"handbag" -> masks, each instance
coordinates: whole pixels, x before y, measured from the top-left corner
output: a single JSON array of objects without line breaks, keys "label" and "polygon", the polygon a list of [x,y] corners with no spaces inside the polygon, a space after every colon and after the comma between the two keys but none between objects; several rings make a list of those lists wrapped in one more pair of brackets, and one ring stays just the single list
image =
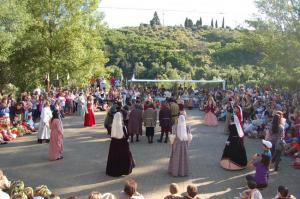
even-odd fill
[{"label": "handbag", "polygon": [[169,139],[171,146],[174,142],[176,137],[175,134],[171,134],[169,135]]}]

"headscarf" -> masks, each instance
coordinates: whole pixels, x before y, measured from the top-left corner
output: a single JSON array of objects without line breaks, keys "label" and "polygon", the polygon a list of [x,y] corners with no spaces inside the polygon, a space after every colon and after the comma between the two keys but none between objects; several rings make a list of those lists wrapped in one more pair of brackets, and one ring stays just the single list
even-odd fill
[{"label": "headscarf", "polygon": [[119,139],[123,138],[124,134],[123,130],[122,115],[120,112],[117,112],[114,116],[112,126],[111,137],[114,138]]},{"label": "headscarf", "polygon": [[178,137],[180,141],[188,141],[188,138],[186,124],[185,117],[184,115],[180,115],[178,120],[177,131],[177,137]]}]

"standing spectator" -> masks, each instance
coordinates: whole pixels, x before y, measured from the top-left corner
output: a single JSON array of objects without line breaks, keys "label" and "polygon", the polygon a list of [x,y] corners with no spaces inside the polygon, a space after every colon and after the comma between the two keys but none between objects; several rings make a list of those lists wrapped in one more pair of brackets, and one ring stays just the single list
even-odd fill
[{"label": "standing spectator", "polygon": [[270,132],[270,137],[272,144],[272,163],[274,163],[274,168],[276,172],[278,169],[279,162],[281,161],[281,155],[284,149],[284,135],[285,137],[284,128],[284,119],[280,114],[276,114],[273,118],[271,131]]},{"label": "standing spectator", "polygon": [[147,109],[145,111],[143,115],[143,119],[144,125],[146,128],[146,135],[148,139],[148,144],[153,143],[153,140],[154,134],[157,118],[157,112],[154,108],[154,107],[153,103],[150,102]]},{"label": "standing spectator", "polygon": [[137,184],[134,180],[130,179],[125,182],[124,190],[120,193],[119,198],[120,199],[144,199],[143,195],[141,195],[141,194],[137,192]]}]

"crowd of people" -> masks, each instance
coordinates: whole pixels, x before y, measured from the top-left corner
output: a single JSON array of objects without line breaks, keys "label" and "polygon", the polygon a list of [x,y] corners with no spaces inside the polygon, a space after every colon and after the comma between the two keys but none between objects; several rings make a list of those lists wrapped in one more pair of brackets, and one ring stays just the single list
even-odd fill
[{"label": "crowd of people", "polygon": [[[28,92],[22,93],[20,98],[16,99],[11,95],[1,96],[0,115],[0,143],[5,144],[19,136],[36,133],[38,143],[49,142],[48,155],[49,160],[59,160],[63,158],[63,118],[68,115],[77,115],[83,117],[83,126],[94,126],[96,123],[94,111],[107,111],[104,123],[107,133],[111,138],[106,170],[107,175],[116,177],[130,174],[135,167],[134,155],[130,150],[130,143],[139,142],[142,135],[144,126],[148,144],[153,144],[156,127],[160,126],[160,137],[157,142],[171,143],[172,147],[169,163],[168,172],[173,176],[187,176],[189,172],[189,162],[188,147],[193,138],[191,130],[186,121],[188,117],[185,109],[191,109],[196,108],[205,113],[204,124],[213,127],[218,125],[219,121],[225,121],[224,133],[229,134],[220,163],[222,168],[229,170],[239,170],[248,167],[256,170],[255,175],[246,177],[249,190],[242,192],[240,198],[247,194],[256,199],[262,198],[258,190],[267,187],[271,165],[278,172],[282,155],[291,156],[294,160],[292,165],[296,169],[300,169],[300,96],[298,92],[290,93],[268,87],[247,88],[243,86],[229,90],[196,88],[179,86],[171,89],[153,87],[149,88],[145,87],[122,88],[119,80],[111,77],[109,89],[104,79],[99,78],[91,83],[91,87],[83,89],[53,89],[47,92],[37,88],[32,93]],[[262,139],[262,148],[248,162],[244,141],[245,137]],[[102,198],[101,194],[94,193],[91,198]],[[288,188],[279,187],[280,198],[284,198],[281,191]],[[176,192],[174,196],[169,196],[165,198],[182,198]],[[143,197],[125,197],[125,188],[122,198],[141,198]],[[190,186],[187,191],[193,192],[194,188]],[[184,198],[196,198],[192,195]],[[172,191],[177,187],[172,185]]]},{"label": "crowd of people", "polygon": [[[20,180],[11,182],[4,174],[2,170],[0,170],[0,198],[3,199],[60,199],[61,197],[53,192],[45,185],[41,185],[34,188],[29,186],[25,186],[24,182]],[[136,181],[132,179],[127,179],[124,184],[123,191],[122,189],[117,197],[111,193],[102,193],[94,191],[90,193],[87,199],[144,199],[143,194],[139,193],[137,189],[138,185]],[[197,186],[191,184],[187,186],[185,192],[183,193],[180,191],[179,186],[175,183],[171,183],[169,186],[169,194],[164,197],[164,199],[202,199],[201,194],[198,190]],[[243,199],[262,198],[260,192],[257,188],[256,183],[252,181],[248,181],[248,188],[240,194],[239,198]],[[296,199],[294,196],[290,195],[287,187],[283,186],[279,186],[277,191],[273,199]],[[66,199],[79,199],[79,197],[75,196],[71,196]]]}]

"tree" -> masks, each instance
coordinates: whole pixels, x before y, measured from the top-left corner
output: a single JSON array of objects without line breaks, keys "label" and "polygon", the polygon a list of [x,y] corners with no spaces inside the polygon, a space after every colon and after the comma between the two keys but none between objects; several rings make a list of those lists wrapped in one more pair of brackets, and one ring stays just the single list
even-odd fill
[{"label": "tree", "polygon": [[192,20],[188,18],[186,18],[185,21],[184,25],[186,29],[187,28],[192,28],[194,25]]},{"label": "tree", "polygon": [[224,30],[225,26],[225,20],[223,16],[222,23],[222,27]]},{"label": "tree", "polygon": [[57,75],[64,80],[69,72],[71,79],[75,79],[78,84],[89,82],[95,71],[104,66],[106,60],[101,49],[103,45],[101,35],[103,28],[101,23],[102,15],[96,11],[98,7],[99,1],[95,0],[72,0],[46,1],[42,4],[37,0],[24,0],[24,7],[26,11],[31,17],[31,23],[22,36],[15,42],[14,51],[10,58],[10,69],[12,74],[22,75],[22,78],[15,78],[14,81],[22,90],[31,88],[42,83],[45,75],[49,73],[50,80],[55,79]]},{"label": "tree", "polygon": [[202,26],[202,18],[200,16],[200,19],[196,21],[196,24],[195,24],[197,28],[203,27]]},{"label": "tree", "polygon": [[26,11],[24,4],[24,1],[10,0],[0,0],[0,11],[1,9],[0,16],[0,87],[7,83],[14,82],[11,80],[19,74],[11,74],[10,58],[13,54],[15,49],[15,43],[24,33],[26,29],[31,21],[30,15]]},{"label": "tree", "polygon": [[214,20],[212,18],[211,22],[211,26],[213,29],[214,25]]},{"label": "tree", "polygon": [[215,24],[215,28],[218,28],[218,21],[216,19]]},{"label": "tree", "polygon": [[152,20],[150,20],[150,24],[152,27],[157,26],[161,26],[161,24],[160,20],[156,11],[155,10]]}]

